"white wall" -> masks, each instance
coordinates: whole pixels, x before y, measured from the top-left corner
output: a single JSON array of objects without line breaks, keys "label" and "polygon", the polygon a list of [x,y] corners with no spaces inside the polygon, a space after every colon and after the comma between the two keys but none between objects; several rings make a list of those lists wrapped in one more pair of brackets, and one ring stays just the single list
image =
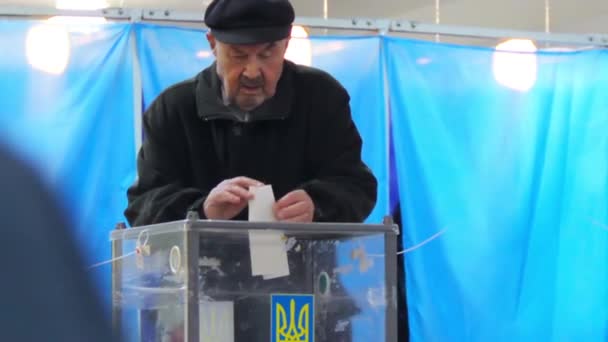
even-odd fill
[{"label": "white wall", "polygon": [[[440,0],[441,23],[453,25],[482,26],[486,27],[543,31],[545,27],[545,0]],[[347,17],[398,18],[434,22],[435,18],[435,0],[328,0],[328,17]],[[590,33],[608,33],[608,0],[549,0],[551,9],[551,32]],[[198,11],[202,13],[205,0],[173,0],[169,2],[165,0],[105,0],[114,7],[165,8]],[[323,0],[292,0],[298,16],[323,17]],[[10,4],[22,6],[54,6],[54,0],[0,0],[0,4]]]}]

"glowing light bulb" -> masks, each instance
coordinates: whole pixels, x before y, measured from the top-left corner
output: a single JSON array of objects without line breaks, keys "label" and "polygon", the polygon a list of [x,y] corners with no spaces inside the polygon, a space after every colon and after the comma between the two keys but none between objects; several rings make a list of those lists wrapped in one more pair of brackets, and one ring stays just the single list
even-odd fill
[{"label": "glowing light bulb", "polygon": [[493,56],[493,73],[497,82],[509,88],[520,91],[527,91],[531,89],[536,82],[537,76],[537,57],[535,53],[537,49],[535,45],[531,40],[515,39],[510,39],[496,46],[496,51]]},{"label": "glowing light bulb", "polygon": [[310,66],[312,63],[312,48],[308,33],[304,27],[300,26],[294,25],[291,32],[291,37],[288,48],[285,55],[285,58],[292,61],[297,64],[305,65]]},{"label": "glowing light bulb", "polygon": [[46,23],[32,27],[27,33],[26,42],[26,56],[29,63],[33,68],[52,74],[58,75],[64,72],[69,62],[71,47],[69,33],[63,25]]}]

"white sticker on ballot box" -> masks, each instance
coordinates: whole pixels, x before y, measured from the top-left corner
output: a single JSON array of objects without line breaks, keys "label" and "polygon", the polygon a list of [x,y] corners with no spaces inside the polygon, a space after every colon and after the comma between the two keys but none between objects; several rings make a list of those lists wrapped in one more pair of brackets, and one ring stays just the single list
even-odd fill
[{"label": "white sticker on ballot box", "polygon": [[200,303],[199,312],[199,330],[200,342],[235,342],[234,333],[234,307],[233,302],[218,302],[204,301]]}]

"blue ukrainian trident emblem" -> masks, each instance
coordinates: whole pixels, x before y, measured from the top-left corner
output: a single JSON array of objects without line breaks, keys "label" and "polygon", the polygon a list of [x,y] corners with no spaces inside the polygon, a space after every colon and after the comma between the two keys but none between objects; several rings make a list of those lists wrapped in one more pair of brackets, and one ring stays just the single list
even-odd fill
[{"label": "blue ukrainian trident emblem", "polygon": [[308,295],[276,294],[271,296],[271,342],[314,342],[314,295]]}]

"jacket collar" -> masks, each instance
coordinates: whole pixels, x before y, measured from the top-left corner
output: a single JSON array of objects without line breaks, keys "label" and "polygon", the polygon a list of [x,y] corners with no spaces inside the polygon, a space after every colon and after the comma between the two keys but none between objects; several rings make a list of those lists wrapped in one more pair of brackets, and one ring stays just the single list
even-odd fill
[{"label": "jacket collar", "polygon": [[217,119],[227,119],[237,121],[255,121],[279,119],[286,119],[291,111],[293,96],[293,64],[285,60],[281,77],[277,85],[277,89],[274,96],[252,111],[247,113],[242,112],[238,109],[224,105],[221,95],[221,82],[217,74],[215,62],[210,66],[202,71],[197,77],[195,90],[198,115],[205,121]]}]

